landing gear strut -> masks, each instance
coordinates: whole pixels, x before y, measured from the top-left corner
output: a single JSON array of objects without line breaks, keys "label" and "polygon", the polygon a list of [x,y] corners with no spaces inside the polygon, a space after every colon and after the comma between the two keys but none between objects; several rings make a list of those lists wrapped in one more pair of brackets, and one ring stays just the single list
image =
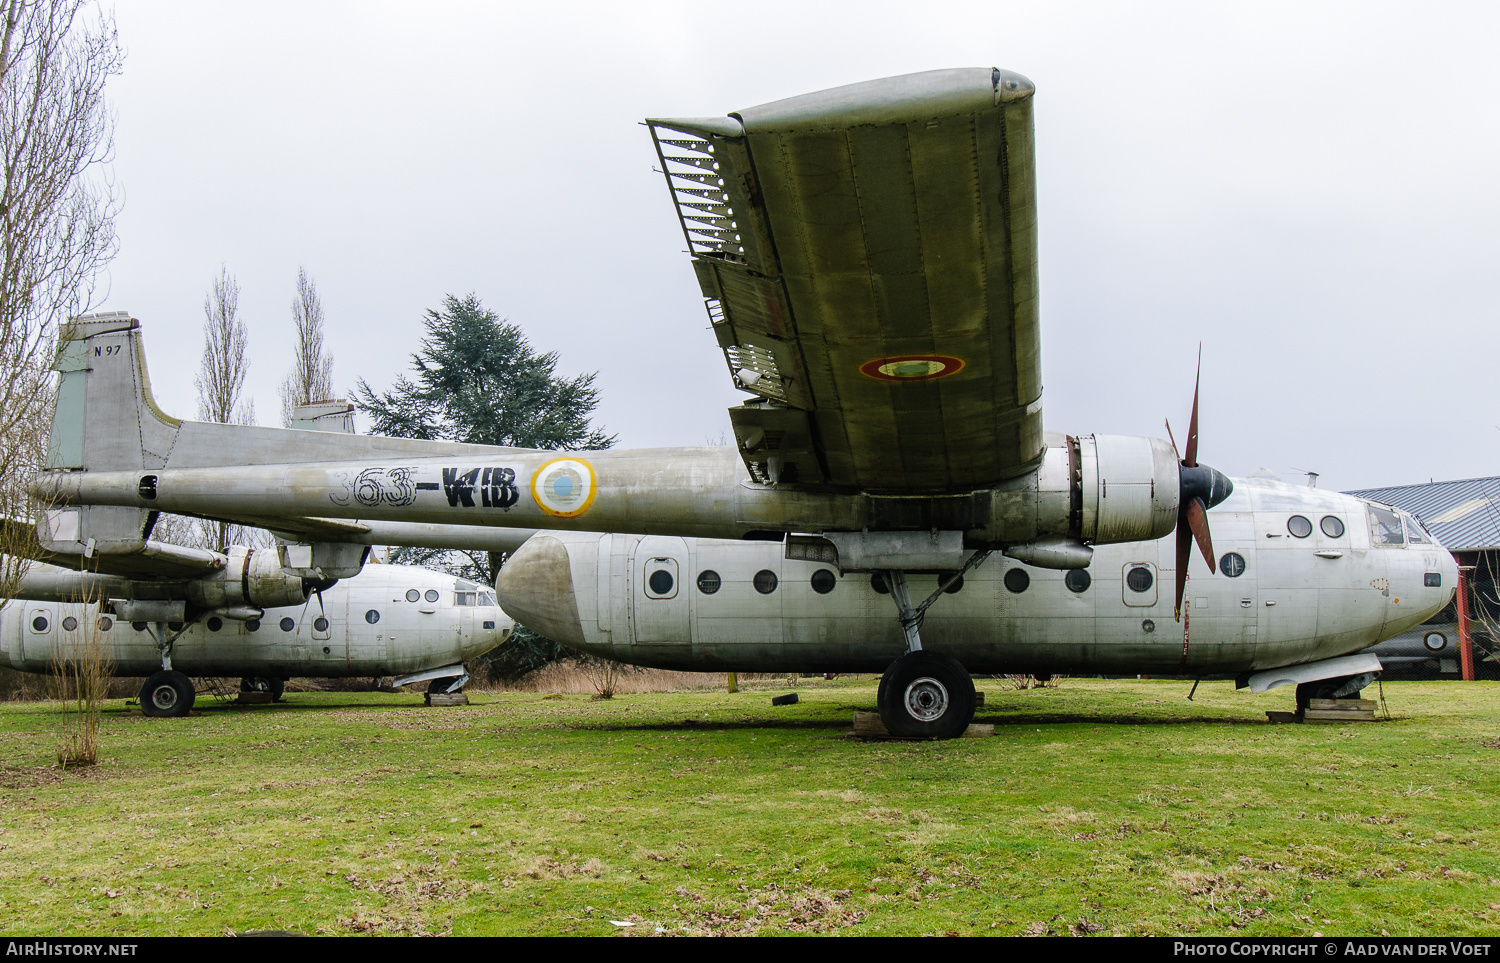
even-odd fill
[{"label": "landing gear strut", "polygon": [[926,611],[946,590],[987,557],[989,551],[978,551],[971,556],[962,570],[941,580],[938,589],[916,607],[911,604],[904,571],[887,569],[881,575],[897,607],[909,650],[889,666],[881,679],[877,699],[880,716],[887,731],[897,737],[946,739],[961,736],[972,720],[977,699],[969,672],[952,656],[923,649],[919,632]]}]

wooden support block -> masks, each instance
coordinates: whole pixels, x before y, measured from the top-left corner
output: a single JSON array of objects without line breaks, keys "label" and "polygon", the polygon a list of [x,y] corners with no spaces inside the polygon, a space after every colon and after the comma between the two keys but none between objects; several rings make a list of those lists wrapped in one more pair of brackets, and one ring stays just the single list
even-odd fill
[{"label": "wooden support block", "polygon": [[854,711],[853,720],[853,734],[860,737],[869,738],[889,738],[889,734],[877,712]]},{"label": "wooden support block", "polygon": [[455,693],[426,693],[426,705],[431,707],[448,706],[459,706],[468,705],[469,701],[466,694],[462,692]]},{"label": "wooden support block", "polygon": [[1308,708],[1318,710],[1347,710],[1362,709],[1374,710],[1377,706],[1376,701],[1365,699],[1310,699]]},{"label": "wooden support block", "polygon": [[1297,712],[1281,711],[1267,711],[1266,715],[1270,724],[1285,724],[1294,723],[1299,721]]},{"label": "wooden support block", "polygon": [[240,692],[235,704],[247,705],[256,704],[271,704],[273,701],[273,695],[268,692],[263,692],[253,691],[251,692]]},{"label": "wooden support block", "polygon": [[[862,738],[895,739],[887,730],[877,712],[855,711],[853,721],[853,735]],[[971,723],[963,734],[961,738],[976,738],[994,736],[996,727],[992,724],[981,724]]]},{"label": "wooden support block", "polygon": [[1339,723],[1375,721],[1374,709],[1320,709],[1308,708],[1301,713],[1303,721],[1309,723]]}]

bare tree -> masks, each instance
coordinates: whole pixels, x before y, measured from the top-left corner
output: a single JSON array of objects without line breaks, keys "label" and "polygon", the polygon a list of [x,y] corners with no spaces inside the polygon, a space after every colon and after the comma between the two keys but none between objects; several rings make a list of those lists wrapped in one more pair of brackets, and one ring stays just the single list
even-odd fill
[{"label": "bare tree", "polygon": [[[242,397],[248,366],[246,354],[248,337],[246,325],[238,317],[239,286],[226,267],[221,267],[221,272],[205,299],[204,348],[199,373],[195,381],[199,396],[199,420],[230,424],[249,425],[255,422],[253,402]],[[208,548],[224,553],[230,544],[242,543],[248,532],[241,527],[224,522],[203,521],[202,528]]]},{"label": "bare tree", "polygon": [[230,424],[245,425],[254,424],[253,402],[241,398],[249,364],[246,355],[248,337],[246,325],[238,317],[239,286],[226,267],[221,267],[221,272],[205,299],[204,348],[199,373],[195,381],[199,396],[199,420]]},{"label": "bare tree", "polygon": [[314,280],[299,266],[296,297],[291,305],[296,331],[296,355],[293,369],[281,386],[282,424],[288,427],[292,424],[294,409],[301,405],[329,400],[333,397],[332,376],[333,357],[324,350],[323,311]]},{"label": "bare tree", "polygon": [[[28,520],[34,511],[24,487],[45,460],[46,435],[53,401],[53,382],[48,366],[58,325],[97,304],[100,271],[117,250],[113,219],[119,205],[113,185],[99,173],[113,155],[114,116],[103,96],[108,79],[120,73],[123,60],[112,17],[77,0],[0,0],[0,285],[0,517]],[[18,546],[0,543],[0,604],[12,595],[25,565],[11,550]],[[24,534],[26,525],[7,527],[9,531]]]}]

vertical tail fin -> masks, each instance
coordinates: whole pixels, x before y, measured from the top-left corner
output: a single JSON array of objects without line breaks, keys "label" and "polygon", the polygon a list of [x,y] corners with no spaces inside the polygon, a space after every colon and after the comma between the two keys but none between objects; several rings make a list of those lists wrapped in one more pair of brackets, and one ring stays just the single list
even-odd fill
[{"label": "vertical tail fin", "polygon": [[[163,468],[172,449],[181,422],[162,413],[151,394],[138,321],[125,312],[80,316],[63,327],[53,368],[59,372],[58,399],[49,442],[47,468],[52,471],[108,471]],[[120,554],[143,549],[151,513],[140,509],[88,506],[46,512],[38,527],[38,538],[47,550],[71,555]]]}]

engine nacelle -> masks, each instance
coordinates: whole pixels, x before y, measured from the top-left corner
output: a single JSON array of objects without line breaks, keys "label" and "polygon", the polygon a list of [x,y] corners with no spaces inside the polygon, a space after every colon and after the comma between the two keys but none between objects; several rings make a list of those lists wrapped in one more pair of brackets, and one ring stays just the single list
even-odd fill
[{"label": "engine nacelle", "polygon": [[227,566],[213,576],[194,580],[187,585],[188,600],[196,607],[204,609],[231,609],[244,606],[267,608],[302,604],[311,592],[301,577],[285,574],[275,549],[262,550],[235,547],[230,550]]},{"label": "engine nacelle", "polygon": [[1176,525],[1180,498],[1180,464],[1175,450],[1164,440],[1133,436],[1093,435],[1068,438],[1071,463],[1076,457],[1077,466],[1069,526],[1071,534],[1095,545],[1159,539],[1171,533]]},{"label": "engine nacelle", "polygon": [[1002,485],[993,491],[991,521],[981,539],[1031,564],[1060,568],[1080,567],[1088,563],[1087,545],[1159,539],[1171,533],[1177,521],[1181,483],[1178,457],[1168,442],[1145,437],[1102,435],[1063,436],[1045,450],[1043,461],[1035,473]]}]

